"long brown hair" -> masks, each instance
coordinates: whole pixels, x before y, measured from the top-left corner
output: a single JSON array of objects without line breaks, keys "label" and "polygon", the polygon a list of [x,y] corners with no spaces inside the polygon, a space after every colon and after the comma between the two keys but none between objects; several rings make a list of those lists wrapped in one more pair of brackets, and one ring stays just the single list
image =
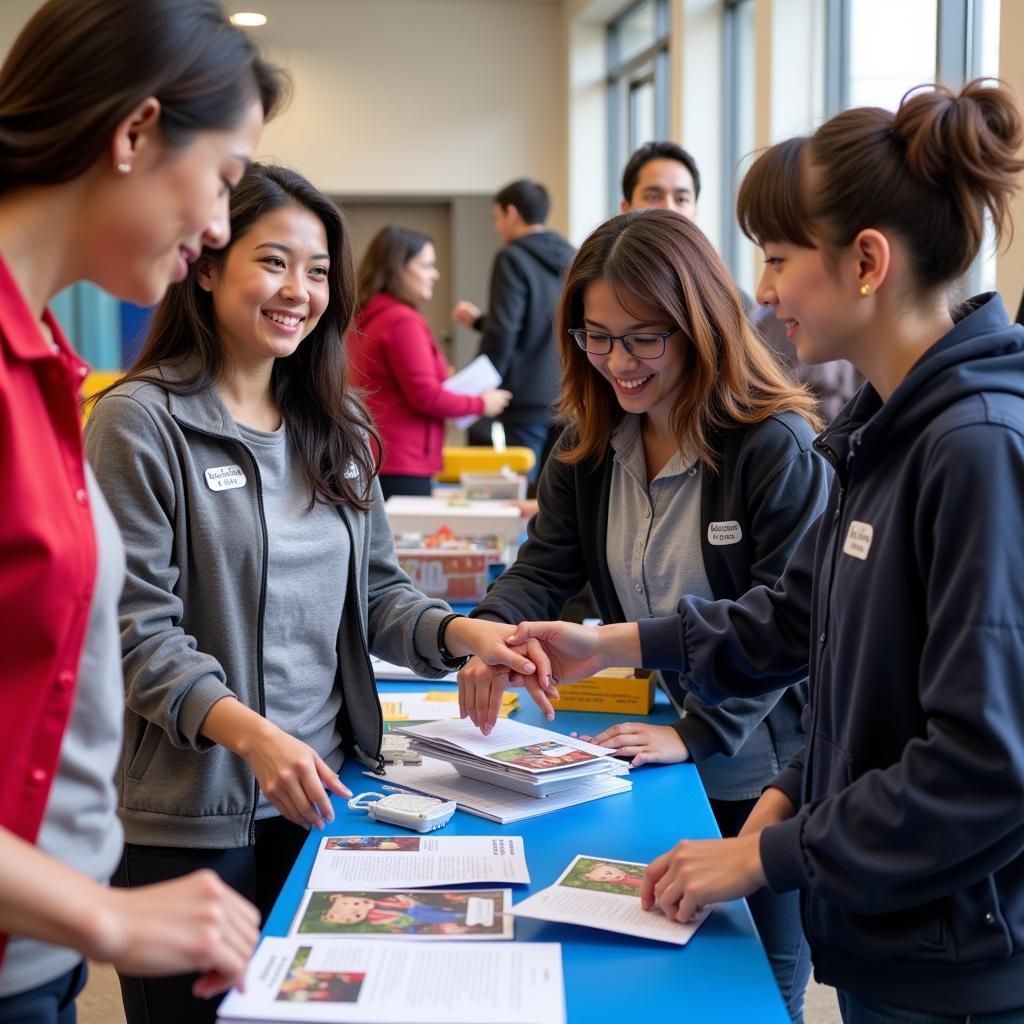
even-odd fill
[{"label": "long brown hair", "polygon": [[968,270],[983,243],[986,209],[990,212],[998,238],[1012,231],[1009,205],[1024,164],[1018,155],[1024,136],[1020,106],[1007,86],[976,79],[957,93],[938,83],[908,91],[895,113],[876,107],[855,108],[839,113],[809,135],[782,141],[761,154],[747,173],[738,196],[738,218],[745,233],[757,244],[777,242],[822,249],[830,256],[849,245],[862,229],[892,229],[905,242],[914,279],[921,290],[928,291],[950,283]]},{"label": "long brown hair", "polygon": [[[330,259],[328,304],[316,326],[291,355],[274,360],[271,389],[303,464],[311,492],[310,507],[318,500],[331,505],[348,503],[365,510],[371,505],[370,487],[380,465],[368,442],[371,438],[379,451],[379,436],[368,413],[349,386],[343,339],[352,317],[355,300],[354,272],[348,228],[338,207],[297,172],[277,166],[253,164],[230,197],[231,245],[219,250],[205,249],[185,280],[171,287],[157,308],[144,345],[128,374],[106,391],[132,380],[144,380],[178,394],[194,394],[213,386],[225,367],[224,353],[216,331],[212,296],[198,283],[198,271],[222,265],[232,245],[262,216],[287,206],[303,208],[317,216],[324,226]],[[180,382],[165,381],[158,370],[162,364],[173,364],[183,374]],[[358,477],[349,472],[352,466],[359,470]]]},{"label": "long brown hair", "polygon": [[702,231],[688,219],[667,210],[636,210],[613,218],[596,229],[584,242],[569,269],[555,323],[562,362],[562,383],[558,411],[575,429],[574,443],[560,456],[569,463],[604,457],[614,428],[624,414],[608,381],[595,370],[567,331],[583,323],[583,294],[587,284],[603,278],[625,309],[637,301],[659,309],[665,320],[681,329],[687,351],[687,375],[676,396],[669,419],[680,448],[698,457],[713,472],[717,472],[716,434],[722,430],[758,423],[777,413],[791,410],[803,416],[816,429],[821,428],[814,398],[805,387],[790,382],[747,320],[739,293],[723,263]]}]

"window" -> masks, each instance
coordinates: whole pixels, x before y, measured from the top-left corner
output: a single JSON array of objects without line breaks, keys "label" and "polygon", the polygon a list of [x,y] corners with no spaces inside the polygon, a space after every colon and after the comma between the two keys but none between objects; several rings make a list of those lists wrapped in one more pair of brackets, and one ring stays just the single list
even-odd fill
[{"label": "window", "polygon": [[938,0],[900,0],[899,4],[888,0],[856,0],[850,5],[849,26],[849,70],[847,106],[878,106],[895,109],[906,91],[918,85],[932,81],[936,74],[937,10]]},{"label": "window", "polygon": [[[872,105],[895,109],[910,88],[939,79],[954,88],[973,77],[998,75],[1000,0],[851,0],[828,0],[828,35],[829,69],[826,85],[826,108],[829,115],[851,106]],[[991,230],[963,286],[968,294],[995,288],[996,257]]]},{"label": "window", "polygon": [[608,26],[609,162],[609,210],[616,211],[620,203],[619,186],[623,168],[631,152],[646,141],[668,137],[668,63],[669,29],[667,0],[639,0]]},{"label": "window", "polygon": [[726,129],[723,133],[723,164],[727,176],[722,213],[723,256],[739,286],[749,295],[753,295],[756,285],[755,275],[754,246],[740,229],[735,212],[735,203],[737,191],[755,147],[755,49],[754,0],[725,0],[723,82]]}]

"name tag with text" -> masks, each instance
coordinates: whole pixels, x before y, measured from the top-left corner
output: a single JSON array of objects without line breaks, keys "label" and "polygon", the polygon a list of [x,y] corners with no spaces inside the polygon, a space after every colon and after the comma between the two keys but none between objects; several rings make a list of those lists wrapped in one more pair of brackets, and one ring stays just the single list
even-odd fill
[{"label": "name tag with text", "polygon": [[247,482],[245,475],[240,466],[236,465],[227,465],[227,466],[207,468],[204,473],[208,487],[213,491],[222,491],[244,487]]}]

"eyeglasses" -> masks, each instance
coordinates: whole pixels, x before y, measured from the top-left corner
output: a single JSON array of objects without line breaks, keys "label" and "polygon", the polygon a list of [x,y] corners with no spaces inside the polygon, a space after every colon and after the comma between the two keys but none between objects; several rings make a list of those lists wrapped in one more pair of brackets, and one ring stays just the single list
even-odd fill
[{"label": "eyeglasses", "polygon": [[602,355],[610,355],[614,342],[618,341],[629,355],[642,360],[655,359],[664,354],[668,338],[678,331],[678,326],[668,330],[659,332],[642,332],[632,333],[621,336],[613,336],[606,333],[596,332],[581,328],[570,329],[568,333],[572,336],[579,348],[589,354]]}]

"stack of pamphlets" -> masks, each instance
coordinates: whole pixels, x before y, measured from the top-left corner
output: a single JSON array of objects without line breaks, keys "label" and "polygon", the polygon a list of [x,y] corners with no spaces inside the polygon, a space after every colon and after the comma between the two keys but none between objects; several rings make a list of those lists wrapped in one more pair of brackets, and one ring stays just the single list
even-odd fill
[{"label": "stack of pamphlets", "polygon": [[[628,778],[606,775],[593,776],[571,787],[539,799],[502,787],[464,777],[451,764],[425,756],[421,765],[388,765],[382,780],[406,790],[456,802],[459,810],[502,824],[506,824],[546,814],[586,802],[629,792],[633,785]],[[381,781],[377,774],[367,771],[366,776]]]},{"label": "stack of pamphlets", "polygon": [[499,718],[489,736],[483,736],[469,720],[442,720],[414,726],[398,727],[394,731],[409,738],[413,749],[425,755],[448,762],[463,776],[535,797],[542,797],[572,788],[597,777],[624,775],[628,772],[628,764],[611,756],[614,750],[540,728]]}]

